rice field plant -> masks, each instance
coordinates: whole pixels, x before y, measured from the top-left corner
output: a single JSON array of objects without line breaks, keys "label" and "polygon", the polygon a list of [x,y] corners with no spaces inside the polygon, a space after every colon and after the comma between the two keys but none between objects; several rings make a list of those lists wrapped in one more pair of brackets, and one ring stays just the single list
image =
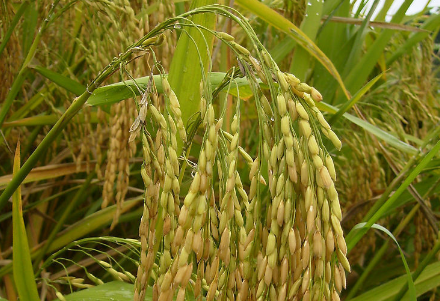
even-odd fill
[{"label": "rice field plant", "polygon": [[2,85],[0,89],[0,300],[244,300],[311,300],[438,300],[440,277],[438,228],[440,177],[439,76],[438,37],[440,15],[427,5],[414,15],[407,10],[417,1],[405,0],[395,12],[390,9],[397,1],[294,0],[280,1],[237,0],[229,2],[210,0],[176,1],[155,0],[79,1],[3,1],[1,6],[0,53]]}]

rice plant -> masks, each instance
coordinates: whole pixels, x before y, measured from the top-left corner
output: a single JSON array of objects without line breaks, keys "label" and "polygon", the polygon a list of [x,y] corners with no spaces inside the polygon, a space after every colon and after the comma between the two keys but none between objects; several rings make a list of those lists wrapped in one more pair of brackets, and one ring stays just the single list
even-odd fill
[{"label": "rice plant", "polygon": [[412,1],[405,1],[389,22],[383,22],[392,1],[367,7],[363,1],[322,1],[260,2],[256,0],[237,0],[235,4],[210,1],[177,2],[172,1],[106,1],[2,2],[0,58],[3,67],[0,111],[2,175],[0,179],[1,238],[0,299],[15,300],[265,300],[369,300],[436,299],[438,278],[438,154],[439,148],[437,59],[434,39],[439,27],[438,13],[405,15]]}]

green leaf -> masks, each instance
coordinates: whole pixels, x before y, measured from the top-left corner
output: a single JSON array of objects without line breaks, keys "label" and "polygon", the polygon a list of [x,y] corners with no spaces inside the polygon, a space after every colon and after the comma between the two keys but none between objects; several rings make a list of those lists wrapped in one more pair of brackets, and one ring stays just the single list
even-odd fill
[{"label": "green leaf", "polygon": [[80,95],[85,92],[86,88],[82,85],[76,81],[69,78],[63,75],[47,69],[43,67],[39,66],[34,66],[30,68],[32,68],[43,76],[50,80],[59,86],[76,95]]},{"label": "green leaf", "polygon": [[329,123],[332,124],[338,120],[339,120],[342,115],[354,106],[371,87],[382,77],[384,73],[381,73],[374,78],[370,81],[355,94],[350,101],[345,102],[343,106],[339,109],[337,113],[330,118]]},{"label": "green leaf", "polygon": [[0,45],[0,55],[1,55],[7,44],[15,28],[21,17],[25,12],[27,10],[30,3],[29,1],[23,1],[20,6],[15,15],[13,19],[9,25],[8,29],[4,36],[2,38],[2,42]]},{"label": "green leaf", "polygon": [[392,52],[392,56],[386,60],[386,64],[389,65],[391,64],[399,58],[406,53],[410,52],[413,47],[418,43],[424,39],[428,38],[431,33],[430,31],[436,31],[440,25],[440,14],[434,14],[426,20],[423,24],[421,28],[429,31],[418,32],[411,34],[404,44],[400,46],[397,50]]},{"label": "green leaf", "polygon": [[[307,35],[313,43],[321,23],[321,17],[323,6],[323,1],[317,0],[309,0],[307,4],[306,11],[307,16],[303,21],[301,25],[301,29],[305,35]],[[297,48],[295,52],[292,62],[290,66],[290,73],[294,73],[296,77],[302,81],[306,81],[307,72],[311,66],[311,62],[310,57],[309,50],[302,48]]]},{"label": "green leaf", "polygon": [[[211,55],[213,47],[214,36],[206,32],[202,33],[198,28],[191,26],[184,32],[180,36],[171,62],[168,79],[171,87],[175,93],[180,102],[180,107],[182,114],[182,120],[185,126],[190,118],[199,110],[200,98],[200,85],[202,78],[204,78],[209,70]],[[200,25],[208,29],[214,29],[216,21],[216,14],[198,14],[191,18],[192,23]],[[194,0],[191,7],[192,9],[206,5],[218,3],[216,0]],[[178,149],[177,153],[180,154],[183,145],[181,139],[178,139]]]},{"label": "green leaf", "polygon": [[[140,94],[132,80],[128,80],[124,82],[120,82],[99,88],[95,90],[86,103],[92,106],[99,106],[112,104],[134,96],[132,90],[138,95]],[[208,74],[208,80],[213,88],[217,87],[223,80],[226,74],[222,72],[213,72]],[[250,97],[248,80],[244,78],[239,78],[234,80],[234,84],[236,83],[239,87],[243,87],[240,91],[240,97]],[[142,77],[135,79],[138,86],[144,89],[146,88],[150,77]],[[153,78],[157,89],[160,94],[163,90],[160,75],[154,75]],[[232,88],[230,93],[234,92]]]},{"label": "green leaf", "polygon": [[[13,202],[12,207],[13,215],[12,219],[13,227],[13,260],[12,262],[14,279],[20,300],[38,301],[40,300],[34,276],[26,230],[24,223],[22,211],[21,186],[19,186],[15,191],[12,197]],[[20,144],[18,143],[14,159],[14,174],[16,174],[20,167]]]},{"label": "green leaf", "polygon": [[373,14],[375,10],[379,3],[379,0],[375,0],[372,5],[365,19],[363,20],[361,25],[357,31],[349,56],[346,58],[345,67],[343,72],[343,76],[347,75],[359,59],[361,55],[365,37],[369,29],[368,27]]},{"label": "green leaf", "polygon": [[399,187],[391,196],[380,208],[376,210],[372,216],[368,220],[365,226],[359,231],[355,231],[353,230],[346,236],[347,246],[350,251],[354,247],[373,224],[380,218],[391,208],[401,195],[413,181],[427,165],[435,155],[437,155],[440,149],[440,139],[431,150],[424,157],[419,164],[415,167],[404,181]]},{"label": "green leaf", "polygon": [[36,7],[37,3],[36,1],[32,1],[31,5],[27,9],[24,14],[22,40],[22,50],[24,54],[27,54],[29,51],[33,40],[35,35],[35,30],[37,25],[38,13]]},{"label": "green leaf", "polygon": [[[124,282],[116,281],[106,283],[98,286],[86,289],[64,296],[67,301],[102,301],[112,300],[121,301],[133,301],[134,292],[134,285]],[[148,287],[146,294],[146,300],[152,300],[152,287]]]},{"label": "green leaf", "polygon": [[349,99],[349,94],[340,75],[330,59],[321,51],[313,41],[297,27],[287,19],[257,0],[237,0],[236,3],[256,15],[269,24],[279,29],[295,40],[295,42],[305,49],[322,64],[337,81],[344,92],[345,96]]},{"label": "green leaf", "polygon": [[[52,114],[50,115],[43,115],[30,117],[12,121],[8,122],[4,122],[3,127],[5,128],[23,126],[31,126],[50,125],[54,125],[59,119],[59,115]],[[97,113],[95,112],[91,112],[89,122],[92,124],[98,122]],[[79,117],[71,122],[73,123],[84,123],[84,116],[82,113]]]},{"label": "green leaf", "polygon": [[[356,91],[360,89],[374,68],[394,33],[394,31],[389,29],[384,29],[380,34],[373,44],[369,47],[367,52],[357,63],[351,70],[345,81],[348,91]],[[405,0],[399,9],[393,17],[391,21],[393,23],[400,23],[405,15],[405,13],[413,1],[414,0]]]},{"label": "green leaf", "polygon": [[[402,286],[404,286],[407,280],[407,275],[403,275],[399,277],[379,286],[372,289],[350,300],[351,301],[385,301],[392,300],[393,297],[397,295]],[[440,280],[440,262],[435,262],[435,263],[428,265],[417,279],[415,282],[415,288],[418,296],[419,296],[439,286]],[[408,300],[408,294],[401,299],[402,300]]]},{"label": "green leaf", "polygon": [[[318,32],[317,44],[320,48],[329,58],[337,69],[342,72],[345,66],[345,61],[350,54],[354,40],[351,33],[348,29],[346,24],[338,23],[331,23],[327,19]],[[326,71],[322,65],[316,64],[313,74],[313,85],[320,91],[327,103],[333,103],[334,95],[338,88],[336,80]],[[329,14],[331,18],[335,16],[346,17],[351,16],[351,7],[349,1],[341,0],[336,1],[325,1],[324,8],[324,14]],[[342,102],[346,102],[345,98]]]},{"label": "green leaf", "polygon": [[[411,273],[406,260],[403,252],[397,240],[394,236],[389,230],[382,226],[377,224],[373,224],[371,227],[375,229],[379,230],[385,233],[390,237],[391,237],[397,246],[399,250],[406,272],[407,276],[407,280],[409,289],[409,294],[410,300],[416,300],[416,292],[413,280],[411,274]],[[365,227],[367,223],[363,222],[365,223],[360,223],[354,226],[353,229],[354,230],[360,229]]]},{"label": "green leaf", "polygon": [[[364,129],[395,148],[409,154],[417,154],[417,149],[410,145],[400,140],[394,136],[387,132],[375,126],[370,123],[347,113],[344,113],[343,116],[350,121]],[[336,114],[339,110],[335,107],[325,103],[326,102],[321,102],[317,103],[317,107],[322,110],[331,113]]]},{"label": "green leaf", "polygon": [[385,0],[385,3],[384,3],[382,8],[379,13],[376,17],[375,20],[378,21],[384,21],[386,17],[387,13],[391,6],[394,2],[394,0]]}]

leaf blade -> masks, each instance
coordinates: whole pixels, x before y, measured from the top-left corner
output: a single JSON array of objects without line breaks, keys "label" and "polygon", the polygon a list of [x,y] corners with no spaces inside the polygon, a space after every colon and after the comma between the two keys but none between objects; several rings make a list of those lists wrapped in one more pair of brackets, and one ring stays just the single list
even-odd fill
[{"label": "leaf blade", "polygon": [[[12,221],[13,225],[13,260],[12,264],[13,268],[13,275],[19,297],[22,300],[36,301],[40,300],[39,298],[33,270],[26,230],[23,218],[21,194],[21,186],[18,186],[12,197],[13,201],[12,209],[13,213]],[[14,173],[15,175],[20,168],[20,145],[18,142],[14,160]]]},{"label": "leaf blade", "polygon": [[350,95],[339,73],[329,58],[320,50],[318,46],[305,35],[299,28],[276,12],[257,0],[237,0],[236,3],[259,17],[266,22],[282,31],[295,40],[299,45],[305,49],[322,64],[337,81],[344,92],[345,96],[349,99]]}]

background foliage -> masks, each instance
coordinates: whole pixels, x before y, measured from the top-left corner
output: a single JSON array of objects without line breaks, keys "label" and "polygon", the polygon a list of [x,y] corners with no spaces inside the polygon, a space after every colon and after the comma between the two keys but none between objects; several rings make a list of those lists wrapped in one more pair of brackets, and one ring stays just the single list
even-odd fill
[{"label": "background foliage", "polygon": [[[40,1],[1,1],[0,82],[0,122],[2,137],[0,143],[0,188],[4,194],[0,197],[0,278],[0,296],[9,300],[26,300],[63,298],[75,300],[86,297],[96,301],[105,292],[121,300],[130,300],[132,287],[122,281],[133,284],[139,258],[138,233],[144,189],[140,171],[143,151],[134,143],[128,143],[130,127],[136,115],[136,106],[124,81],[149,75],[152,58],[132,59],[119,65],[121,72],[99,73],[118,55],[153,29],[156,25],[190,9],[190,1]],[[334,159],[338,176],[336,184],[343,211],[343,227],[347,237],[352,273],[347,275],[347,289],[341,296],[347,300],[398,300],[406,291],[405,269],[396,243],[384,232],[371,228],[363,238],[353,227],[361,222],[381,224],[395,236],[407,260],[420,300],[439,300],[437,289],[440,278],[438,265],[439,165],[438,45],[435,40],[440,26],[440,15],[427,9],[415,15],[405,15],[413,0],[406,0],[389,21],[386,14],[394,1],[387,0],[381,9],[377,0],[368,9],[363,1],[355,1],[358,5],[343,0],[273,1],[236,0],[230,3],[247,17],[261,41],[281,68],[318,89],[325,99],[318,105],[344,145],[339,153],[332,145],[326,145]],[[255,158],[259,131],[254,101],[245,84],[242,93],[240,145]],[[185,58],[174,53],[180,31],[173,31],[158,48],[157,59],[165,70],[181,70],[182,76],[169,79],[172,85],[180,85],[184,94],[188,85],[187,72],[201,73],[179,63]],[[217,41],[213,41],[212,65],[215,72],[225,72],[237,64],[228,48]],[[252,49],[240,28],[228,19],[218,15],[215,28],[233,35],[240,45]],[[73,118],[58,129],[46,151],[33,158],[29,157],[65,112]],[[73,110],[75,97],[81,95],[95,78],[100,76],[106,86],[95,91],[86,105]],[[20,162],[30,162],[28,173],[23,173],[21,190],[7,197],[7,193]],[[228,131],[234,109],[230,101],[226,108],[225,130]],[[198,109],[188,101],[181,104],[183,113]],[[195,134],[192,155],[196,154],[202,138]],[[209,78],[214,85],[222,80],[214,75]],[[238,166],[240,172],[247,172],[247,166]],[[13,269],[22,271],[18,277],[12,274]],[[33,288],[25,283],[37,283],[37,289]],[[24,246],[12,249],[13,244]]]}]

